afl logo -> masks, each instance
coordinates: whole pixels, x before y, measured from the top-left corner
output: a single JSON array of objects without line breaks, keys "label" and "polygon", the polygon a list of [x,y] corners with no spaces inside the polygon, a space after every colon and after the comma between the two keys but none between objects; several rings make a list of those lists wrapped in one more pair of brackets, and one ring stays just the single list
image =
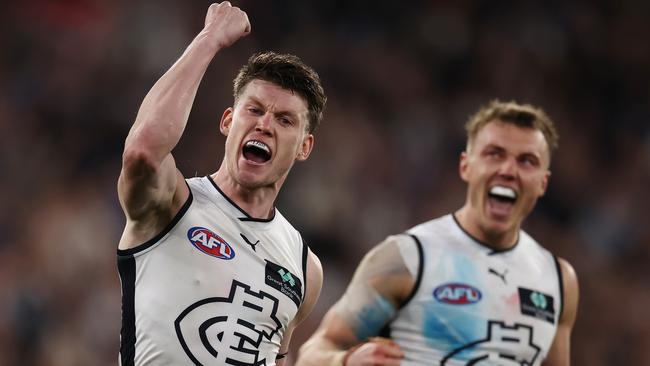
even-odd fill
[{"label": "afl logo", "polygon": [[188,238],[192,245],[204,253],[217,258],[229,260],[235,257],[235,253],[231,246],[221,237],[207,228],[199,227],[193,227],[188,232]]},{"label": "afl logo", "polygon": [[482,296],[481,292],[477,289],[468,285],[460,283],[450,283],[439,286],[433,292],[434,297],[440,302],[453,305],[462,305],[471,304],[479,302]]}]

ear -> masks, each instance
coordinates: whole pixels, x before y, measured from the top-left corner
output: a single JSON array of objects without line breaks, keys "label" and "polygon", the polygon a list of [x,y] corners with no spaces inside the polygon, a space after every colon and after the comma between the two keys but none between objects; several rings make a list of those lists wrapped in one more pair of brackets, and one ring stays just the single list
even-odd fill
[{"label": "ear", "polygon": [[229,130],[232,123],[232,119],[234,112],[233,108],[229,107],[224,111],[220,121],[220,129],[221,133],[225,136],[228,136]]},{"label": "ear", "polygon": [[540,184],[540,192],[539,197],[544,196],[545,193],[547,189],[549,180],[551,175],[551,171],[550,170],[546,170],[546,171],[544,174],[544,176]]},{"label": "ear", "polygon": [[463,181],[467,182],[468,180],[468,176],[469,164],[468,159],[469,159],[468,155],[466,151],[463,151],[460,156],[459,163],[459,174]]},{"label": "ear", "polygon": [[301,162],[307,160],[313,148],[314,144],[314,138],[313,134],[307,133],[303,138],[300,148],[299,148],[296,156],[296,160]]}]

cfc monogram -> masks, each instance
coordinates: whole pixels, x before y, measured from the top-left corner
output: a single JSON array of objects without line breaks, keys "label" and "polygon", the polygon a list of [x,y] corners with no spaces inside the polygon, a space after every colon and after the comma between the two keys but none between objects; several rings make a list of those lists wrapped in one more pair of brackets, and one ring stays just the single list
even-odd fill
[{"label": "cfc monogram", "polygon": [[179,341],[190,360],[196,365],[265,365],[266,361],[259,356],[261,344],[264,338],[269,341],[274,337],[282,325],[276,315],[278,300],[274,297],[262,291],[258,292],[252,291],[248,285],[233,280],[228,297],[214,298],[208,298],[197,302],[185,309],[178,317],[175,322],[175,328]]}]

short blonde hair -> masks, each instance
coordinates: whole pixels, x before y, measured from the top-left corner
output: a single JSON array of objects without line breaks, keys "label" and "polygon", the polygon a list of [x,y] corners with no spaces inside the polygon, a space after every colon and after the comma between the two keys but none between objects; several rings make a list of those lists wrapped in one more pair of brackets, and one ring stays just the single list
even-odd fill
[{"label": "short blonde hair", "polygon": [[499,121],[515,125],[522,128],[528,128],[541,131],[543,133],[549,149],[549,157],[558,147],[559,136],[554,123],[542,109],[528,104],[519,104],[513,101],[505,102],[498,100],[493,100],[488,104],[480,108],[475,114],[471,116],[465,126],[467,134],[467,146],[471,144],[480,130],[487,124],[493,121]]}]

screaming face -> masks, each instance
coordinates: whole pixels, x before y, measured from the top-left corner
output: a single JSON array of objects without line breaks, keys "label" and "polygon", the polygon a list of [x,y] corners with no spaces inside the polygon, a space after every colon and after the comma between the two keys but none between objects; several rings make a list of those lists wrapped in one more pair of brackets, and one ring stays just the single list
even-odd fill
[{"label": "screaming face", "polygon": [[228,108],[223,114],[220,125],[222,133],[227,136],[224,163],[227,169],[229,178],[234,184],[250,190],[262,187],[273,187],[277,189],[282,184],[294,162],[306,160],[313,146],[313,135],[307,132],[308,120],[307,104],[304,99],[291,91],[269,82],[256,79],[250,82],[238,98],[234,108]]},{"label": "screaming face", "polygon": [[489,242],[506,238],[511,244],[516,240],[518,231],[524,218],[530,213],[539,197],[544,194],[550,174],[549,169],[549,153],[547,144],[542,132],[531,128],[525,128],[499,121],[491,121],[480,130],[461,157],[460,170],[462,179],[468,183],[467,201],[462,211],[467,220],[468,229],[480,239]]}]

